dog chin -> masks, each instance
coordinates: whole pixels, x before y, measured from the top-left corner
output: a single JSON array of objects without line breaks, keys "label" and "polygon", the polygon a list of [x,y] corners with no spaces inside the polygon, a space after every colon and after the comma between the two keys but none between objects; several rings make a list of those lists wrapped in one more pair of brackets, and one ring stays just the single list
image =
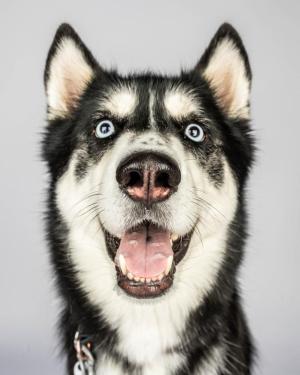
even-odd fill
[{"label": "dog chin", "polygon": [[137,298],[153,298],[158,297],[164,294],[172,287],[178,263],[183,259],[187,252],[194,229],[181,236],[172,233],[167,229],[148,221],[144,221],[138,225],[127,230],[120,238],[112,234],[104,228],[103,229],[105,235],[106,249],[115,267],[118,286],[128,295]]}]

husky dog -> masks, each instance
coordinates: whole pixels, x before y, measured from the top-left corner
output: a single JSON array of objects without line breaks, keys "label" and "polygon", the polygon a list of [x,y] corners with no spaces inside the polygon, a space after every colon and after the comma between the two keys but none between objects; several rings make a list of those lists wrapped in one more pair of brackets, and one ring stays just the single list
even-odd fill
[{"label": "husky dog", "polygon": [[[220,27],[204,54],[195,67],[176,76],[157,75],[151,72],[124,76],[101,67],[73,29],[64,23],[57,31],[47,59],[45,74],[48,125],[44,136],[43,153],[50,175],[47,212],[47,231],[52,263],[63,304],[61,323],[62,338],[68,359],[68,374],[86,373],[85,361],[91,354],[92,368],[90,374],[176,375],[191,374],[204,375],[251,374],[253,347],[239,296],[238,272],[247,235],[245,205],[245,185],[253,157],[254,146],[249,123],[249,98],[251,82],[251,72],[246,51],[239,36],[232,26],[225,24]],[[76,354],[73,342],[76,331],[80,334],[79,347]],[[89,338],[86,345],[81,346],[81,336]]]}]

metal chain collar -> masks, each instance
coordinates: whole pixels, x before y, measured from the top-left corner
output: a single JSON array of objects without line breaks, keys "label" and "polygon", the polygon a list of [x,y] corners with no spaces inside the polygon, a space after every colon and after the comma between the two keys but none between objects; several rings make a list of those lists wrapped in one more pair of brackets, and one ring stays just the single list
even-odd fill
[{"label": "metal chain collar", "polygon": [[76,375],[95,375],[95,359],[92,353],[92,344],[88,336],[82,335],[77,331],[75,335],[74,342],[74,346],[76,353],[77,361],[74,367],[73,374]]}]

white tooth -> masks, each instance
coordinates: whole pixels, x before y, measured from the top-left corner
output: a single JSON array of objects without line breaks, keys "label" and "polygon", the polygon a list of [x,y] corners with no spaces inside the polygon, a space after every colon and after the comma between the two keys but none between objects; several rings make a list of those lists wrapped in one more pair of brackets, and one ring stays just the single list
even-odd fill
[{"label": "white tooth", "polygon": [[163,279],[164,275],[162,272],[158,277],[158,281],[161,281]]},{"label": "white tooth", "polygon": [[172,241],[174,241],[178,240],[179,236],[177,234],[173,233],[171,236]]},{"label": "white tooth", "polygon": [[140,281],[143,283],[145,282],[145,278],[143,277],[139,279],[141,280]]},{"label": "white tooth", "polygon": [[119,265],[121,269],[123,274],[126,275],[127,271],[126,262],[124,257],[121,253],[119,256]]},{"label": "white tooth", "polygon": [[140,280],[140,277],[134,276],[134,280],[137,282],[141,281]]},{"label": "white tooth", "polygon": [[171,269],[173,262],[173,257],[174,256],[170,255],[167,260],[167,265],[165,271],[165,275],[168,275]]},{"label": "white tooth", "polygon": [[133,277],[132,273],[128,272],[127,275],[128,279],[131,280],[133,279]]},{"label": "white tooth", "polygon": [[156,281],[157,280],[157,276],[155,276],[151,278],[152,281]]},{"label": "white tooth", "polygon": [[146,282],[149,283],[151,282],[151,278],[146,278]]}]

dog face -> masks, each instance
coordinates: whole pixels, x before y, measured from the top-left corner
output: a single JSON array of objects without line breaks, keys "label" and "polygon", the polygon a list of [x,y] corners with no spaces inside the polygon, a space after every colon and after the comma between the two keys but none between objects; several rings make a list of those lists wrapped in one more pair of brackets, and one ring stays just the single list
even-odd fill
[{"label": "dog face", "polygon": [[72,276],[92,304],[102,306],[111,320],[120,318],[117,311],[123,302],[127,306],[138,303],[136,298],[149,299],[155,304],[168,300],[170,305],[184,301],[185,310],[198,303],[215,283],[225,255],[228,232],[236,213],[251,160],[252,145],[248,129],[249,109],[249,96],[251,73],[246,53],[239,37],[229,25],[222,25],[196,67],[175,77],[160,76],[152,74],[121,76],[115,72],[103,70],[70,26],[62,24],[56,35],[48,57],[45,73],[45,83],[48,106],[48,125],[44,143],[44,156],[48,163],[51,176],[51,207],[56,216],[54,228],[64,245]]}]

